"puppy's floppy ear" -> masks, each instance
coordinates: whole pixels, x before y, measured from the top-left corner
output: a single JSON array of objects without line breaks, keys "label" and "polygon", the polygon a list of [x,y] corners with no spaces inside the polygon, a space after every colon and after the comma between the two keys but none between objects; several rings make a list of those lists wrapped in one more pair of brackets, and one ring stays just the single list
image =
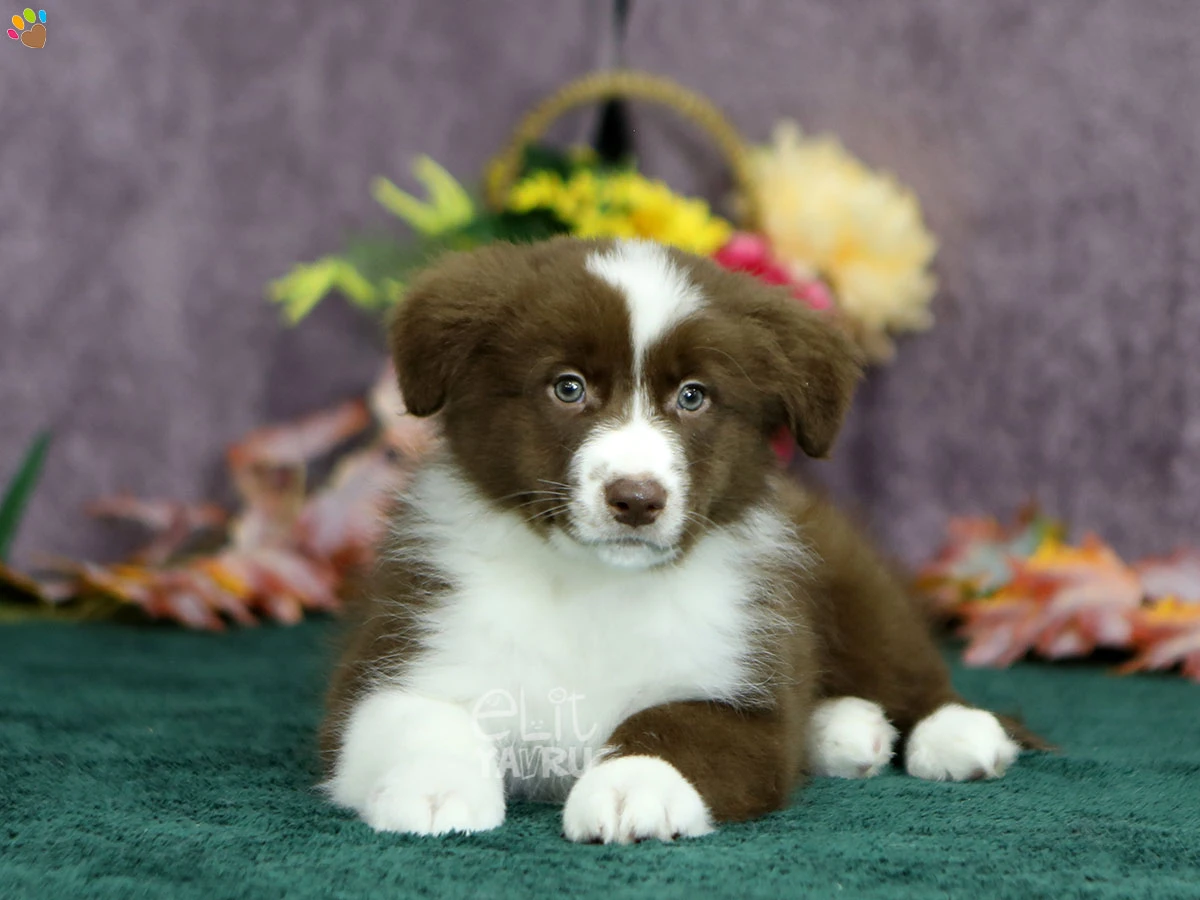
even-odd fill
[{"label": "puppy's floppy ear", "polygon": [[759,306],[757,317],[770,333],[767,344],[773,391],[768,417],[774,427],[786,425],[804,452],[811,457],[822,458],[827,456],[839,431],[862,373],[863,362],[860,351],[846,332],[829,318],[829,314],[809,310],[785,292],[771,290],[771,303]]},{"label": "puppy's floppy ear", "polygon": [[431,416],[444,406],[465,365],[482,344],[495,314],[498,287],[497,256],[503,250],[487,248],[479,251],[448,254],[416,278],[406,291],[390,322],[390,340],[394,364],[407,410],[417,416]]}]

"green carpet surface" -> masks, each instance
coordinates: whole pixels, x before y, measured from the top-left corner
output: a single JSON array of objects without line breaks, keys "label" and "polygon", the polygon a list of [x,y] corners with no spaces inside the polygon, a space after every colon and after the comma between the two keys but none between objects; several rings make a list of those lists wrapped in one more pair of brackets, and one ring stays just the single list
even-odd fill
[{"label": "green carpet surface", "polygon": [[925,784],[894,770],[869,781],[817,780],[801,791],[790,809],[757,822],[725,827],[712,836],[671,845],[575,846],[561,838],[556,807],[514,805],[504,827],[488,834],[435,839],[376,834],[316,796],[313,741],[332,627],[318,622],[290,629],[266,627],[217,636],[126,625],[23,625],[0,627],[0,898],[273,898],[581,896],[682,897],[827,897],[1200,898],[1200,686],[1167,676],[1113,677],[1098,665],[1059,667],[1027,664],[1005,672],[957,670],[956,683],[973,702],[1022,713],[1030,725],[1063,747],[1057,755],[1026,755],[1002,781],[964,784]]}]

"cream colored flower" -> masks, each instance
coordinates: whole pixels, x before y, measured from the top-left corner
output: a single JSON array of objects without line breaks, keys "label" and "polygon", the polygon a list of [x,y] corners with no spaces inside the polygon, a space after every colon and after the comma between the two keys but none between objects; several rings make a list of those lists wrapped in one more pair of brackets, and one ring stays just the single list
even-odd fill
[{"label": "cream colored flower", "polygon": [[759,225],[776,255],[799,278],[820,277],[828,282],[868,356],[875,361],[890,358],[894,349],[890,335],[929,328],[933,320],[929,306],[937,285],[929,268],[938,245],[925,226],[916,195],[886,174],[873,172],[852,156],[831,136],[805,138],[794,122],[784,122],[776,127],[771,144],[754,150],[752,160]]}]

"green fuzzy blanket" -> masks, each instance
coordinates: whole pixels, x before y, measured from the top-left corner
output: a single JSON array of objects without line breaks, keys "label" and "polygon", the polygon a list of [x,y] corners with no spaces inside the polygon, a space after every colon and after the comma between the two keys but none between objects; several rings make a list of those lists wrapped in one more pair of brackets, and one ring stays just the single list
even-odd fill
[{"label": "green fuzzy blanket", "polygon": [[0,887],[1,898],[275,898],[582,896],[682,897],[827,897],[1200,898],[1200,687],[1174,677],[1113,678],[1099,667],[1024,665],[1006,672],[956,671],[957,685],[974,702],[1023,714],[1031,726],[1062,746],[1060,754],[1026,755],[1002,781],[964,784],[926,784],[893,771],[869,781],[817,780],[808,786],[788,811],[678,845],[575,846],[562,839],[555,807],[517,804],[500,831],[432,840],[377,834],[316,796],[313,741],[332,626],[320,622],[289,629],[267,627],[217,636],[159,628],[110,625],[21,625],[0,628]]}]

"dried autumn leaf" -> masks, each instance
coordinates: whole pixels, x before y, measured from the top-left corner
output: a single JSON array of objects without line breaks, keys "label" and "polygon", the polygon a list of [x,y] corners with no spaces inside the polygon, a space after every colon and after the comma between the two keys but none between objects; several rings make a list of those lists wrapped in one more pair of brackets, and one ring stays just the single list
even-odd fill
[{"label": "dried autumn leaf", "polygon": [[[220,630],[230,621],[252,626],[262,617],[285,623],[298,622],[307,611],[337,611],[341,581],[355,568],[370,563],[386,522],[382,509],[402,483],[416,458],[429,452],[438,439],[435,425],[407,414],[389,366],[367,400],[356,400],[294,422],[257,430],[228,450],[229,471],[241,499],[240,513],[230,519],[220,508],[120,496],[93,505],[94,514],[135,521],[155,534],[155,540],[128,562],[109,566],[68,562],[58,566],[69,593],[138,607],[152,617],[173,620],[191,628]],[[379,429],[371,443],[339,459],[323,485],[309,485],[308,466],[374,425]],[[188,538],[202,529],[224,529],[224,545],[213,553],[183,555]],[[48,590],[43,584],[0,569],[0,584],[9,581],[25,593],[48,599]]]},{"label": "dried autumn leaf", "polygon": [[150,596],[141,604],[144,611],[155,618],[169,618],[193,628],[222,631],[225,627],[222,613],[242,625],[255,625],[255,618],[243,601],[225,591],[201,570],[189,567],[179,567],[148,571],[145,576],[145,588]]},{"label": "dried autumn leaf", "polygon": [[158,564],[166,562],[199,533],[221,529],[228,519],[228,514],[216,504],[190,504],[169,500],[146,500],[127,495],[119,495],[97,500],[88,507],[90,514],[99,517],[117,519],[133,522],[151,532],[152,540],[134,553],[131,559],[146,564]]},{"label": "dried autumn leaf", "polygon": [[311,559],[292,551],[260,548],[254,552],[241,554],[255,597],[267,598],[284,596],[294,598],[303,609],[330,611],[336,610],[339,606],[336,590],[339,575],[327,562]]},{"label": "dried autumn leaf", "polygon": [[1005,528],[998,521],[988,518],[957,518],[949,521],[947,542],[936,557],[918,573],[917,587],[933,598],[943,612],[955,610],[961,603],[989,596],[1015,578],[1022,560],[1030,556],[1043,541],[1060,533],[1061,527],[1058,523],[1039,515],[1031,507],[1024,510],[1013,527]]},{"label": "dried autumn leaf", "polygon": [[369,560],[385,528],[384,508],[388,500],[402,485],[405,476],[403,470],[393,462],[384,446],[374,446],[342,459],[331,475],[329,482],[308,501],[296,524],[296,539],[309,554],[317,558],[330,560],[339,570],[363,564]]},{"label": "dried autumn leaf", "polygon": [[[1030,653],[1050,659],[1085,657],[1100,647],[1137,650],[1137,655],[1119,670],[1123,672],[1181,666],[1184,674],[1200,681],[1200,550],[1185,550],[1128,566],[1096,536],[1087,536],[1077,547],[1066,543],[1062,526],[1028,509],[1013,528],[1004,528],[992,519],[962,519],[952,522],[945,547],[921,572],[918,585],[934,592],[947,612],[960,619],[960,632],[968,641],[963,658],[971,665],[1006,666]],[[1180,602],[1180,595],[1196,602]]]},{"label": "dried autumn leaf", "polygon": [[960,634],[968,639],[968,645],[964,652],[964,662],[973,666],[1007,666],[1028,654],[1036,645],[1044,629],[1043,615],[1060,584],[1056,579],[1019,571],[1011,583],[989,597],[965,602],[960,609],[963,618]]},{"label": "dried autumn leaf", "polygon": [[331,410],[304,417],[296,422],[260,429],[230,448],[227,455],[233,480],[243,503],[243,510],[231,526],[233,541],[238,547],[249,548],[261,545],[286,546],[303,510],[306,498],[307,462],[325,454],[366,429],[372,420],[365,401],[355,399]]},{"label": "dried autumn leaf", "polygon": [[73,592],[73,585],[68,577],[35,577],[15,571],[0,562],[0,585],[19,595],[48,604],[55,605],[62,603],[70,598]]},{"label": "dried autumn leaf", "polygon": [[1037,648],[1042,655],[1052,658],[1090,654],[1097,646],[1121,648],[1128,645],[1132,635],[1131,615],[1141,604],[1143,593],[1141,582],[1136,573],[1095,536],[1089,535],[1076,549],[1058,541],[1047,541],[1028,561],[1027,568],[1030,573],[1059,580],[1059,586],[1043,612],[1041,632]]},{"label": "dried autumn leaf", "polygon": [[1154,599],[1172,597],[1188,601],[1200,601],[1200,549],[1180,549],[1169,556],[1145,559],[1135,565],[1147,597]]},{"label": "dried autumn leaf", "polygon": [[174,566],[155,568],[124,564],[111,566],[84,564],[77,566],[79,588],[140,607],[151,617],[171,619],[194,629],[223,630],[226,617],[242,625],[254,625],[257,613],[284,623],[298,622],[305,610],[333,611],[337,608],[336,586],[337,576],[332,567],[286,549],[258,548],[250,552],[231,549]]},{"label": "dried autumn leaf", "polygon": [[273,463],[262,460],[246,461],[231,473],[243,504],[242,512],[234,518],[230,526],[231,541],[237,546],[249,548],[264,545],[287,545],[303,510],[306,496],[307,471],[303,463]]},{"label": "dried autumn leaf", "polygon": [[265,462],[277,465],[306,463],[327,453],[368,427],[371,419],[366,403],[361,400],[351,400],[332,409],[310,415],[290,423],[265,427],[257,430],[229,448],[227,455],[231,468],[236,470],[253,462]]},{"label": "dried autumn leaf", "polygon": [[439,435],[436,418],[419,418],[410,414],[405,405],[394,369],[389,362],[385,367],[370,392],[369,403],[372,412],[381,429],[385,442],[400,454],[402,460],[412,462],[427,456],[438,443]]},{"label": "dried autumn leaf", "polygon": [[991,598],[969,602],[960,611],[964,618],[962,633],[971,641],[963,658],[971,665],[1008,665],[1032,651],[1051,659],[1090,655],[1098,646],[1127,647],[1132,633],[1131,616],[1142,600],[1141,584],[1133,570],[1123,564],[1113,552],[1092,536],[1076,549],[1055,540],[1045,541],[1029,559],[1019,562],[1016,576]]},{"label": "dried autumn leaf", "polygon": [[80,592],[97,592],[124,603],[145,607],[149,604],[152,597],[149,582],[152,576],[151,570],[124,564],[109,566],[103,566],[91,563],[84,562],[74,566]]},{"label": "dried autumn leaf", "polygon": [[1133,620],[1133,642],[1138,651],[1136,656],[1119,669],[1123,672],[1167,669],[1179,665],[1184,675],[1194,681],[1200,682],[1200,602],[1183,601],[1169,596],[1137,612]]}]

